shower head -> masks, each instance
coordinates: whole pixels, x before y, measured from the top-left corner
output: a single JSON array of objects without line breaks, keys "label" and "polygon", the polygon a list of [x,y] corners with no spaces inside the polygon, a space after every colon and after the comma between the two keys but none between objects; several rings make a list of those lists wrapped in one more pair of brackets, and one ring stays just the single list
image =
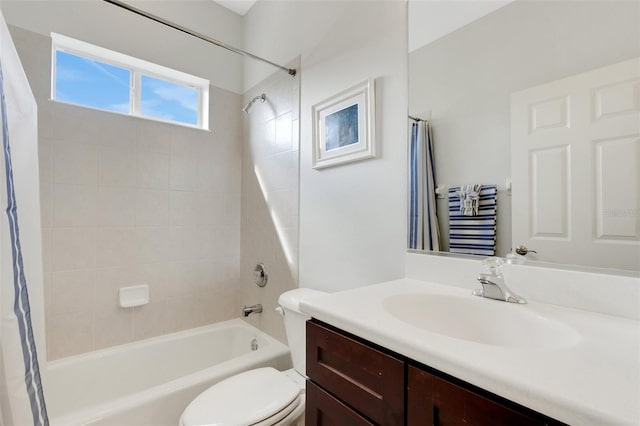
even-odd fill
[{"label": "shower head", "polygon": [[243,110],[243,112],[248,114],[249,110],[254,103],[259,100],[263,104],[266,100],[266,95],[263,93],[254,97],[252,100],[248,102],[242,110]]}]

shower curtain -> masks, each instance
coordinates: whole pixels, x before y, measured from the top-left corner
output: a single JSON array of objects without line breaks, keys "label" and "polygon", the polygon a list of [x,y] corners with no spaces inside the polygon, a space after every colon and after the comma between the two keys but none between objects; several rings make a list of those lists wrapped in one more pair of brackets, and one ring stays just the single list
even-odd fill
[{"label": "shower curtain", "polygon": [[440,251],[440,238],[436,210],[434,158],[431,129],[429,123],[424,121],[412,123],[409,163],[409,184],[410,194],[409,198],[408,239],[408,249]]},{"label": "shower curtain", "polygon": [[0,213],[0,414],[5,425],[49,425],[38,358],[46,360],[44,333],[43,284],[39,187],[36,104],[3,16],[0,12],[0,108],[2,147],[0,158],[0,199],[2,206]]}]

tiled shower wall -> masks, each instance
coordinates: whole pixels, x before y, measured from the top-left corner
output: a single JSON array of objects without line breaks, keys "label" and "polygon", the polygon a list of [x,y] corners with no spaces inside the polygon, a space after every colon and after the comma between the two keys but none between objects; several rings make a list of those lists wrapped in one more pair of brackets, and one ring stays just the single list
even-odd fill
[{"label": "tiled shower wall", "polygon": [[[49,360],[236,317],[240,308],[239,272],[240,252],[240,191],[242,152],[241,95],[210,87],[210,132],[67,105],[49,100],[51,43],[49,38],[14,27],[11,31],[38,104],[39,141],[47,345]],[[125,309],[118,307],[118,287],[147,284],[150,290],[150,304],[141,307]]]},{"label": "tiled shower wall", "polygon": [[[256,102],[244,119],[244,146],[242,162],[243,175],[242,182],[241,276],[242,302],[246,305],[263,304],[263,313],[250,315],[247,321],[280,340],[286,342],[282,317],[275,311],[279,294],[298,286],[298,242],[299,142],[299,76],[292,77],[282,71],[278,71],[244,95],[247,102],[256,95],[266,93],[267,101],[263,103]],[[254,266],[260,262],[265,264],[269,277],[267,285],[262,289],[254,285],[253,272]],[[287,66],[299,69],[299,60]]]}]

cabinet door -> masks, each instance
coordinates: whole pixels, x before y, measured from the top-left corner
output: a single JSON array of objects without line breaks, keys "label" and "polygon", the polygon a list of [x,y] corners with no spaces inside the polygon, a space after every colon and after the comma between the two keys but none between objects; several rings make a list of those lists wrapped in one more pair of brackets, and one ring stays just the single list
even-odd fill
[{"label": "cabinet door", "polygon": [[359,340],[320,323],[308,321],[306,330],[307,342],[306,363],[307,375],[311,380],[372,421],[383,426],[404,425],[404,362]]},{"label": "cabinet door", "polygon": [[341,402],[316,385],[312,381],[307,381],[305,415],[305,424],[308,426],[342,426],[346,425],[353,426],[372,426],[373,424]]},{"label": "cabinet door", "polygon": [[548,423],[542,420],[532,417],[527,413],[521,412],[454,384],[434,375],[413,366],[408,366],[407,412],[407,422],[409,426],[439,425],[443,426],[464,424],[469,425],[514,426],[543,425]]}]

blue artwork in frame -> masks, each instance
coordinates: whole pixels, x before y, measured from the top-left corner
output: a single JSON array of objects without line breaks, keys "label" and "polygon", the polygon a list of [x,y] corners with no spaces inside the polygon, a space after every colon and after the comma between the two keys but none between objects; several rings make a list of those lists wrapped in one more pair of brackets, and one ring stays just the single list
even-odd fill
[{"label": "blue artwork in frame", "polygon": [[328,151],[359,143],[358,122],[358,104],[355,104],[331,114],[325,117],[325,149]]},{"label": "blue artwork in frame", "polygon": [[375,157],[375,94],[374,79],[369,79],[312,106],[313,126],[312,168],[318,169]]}]

